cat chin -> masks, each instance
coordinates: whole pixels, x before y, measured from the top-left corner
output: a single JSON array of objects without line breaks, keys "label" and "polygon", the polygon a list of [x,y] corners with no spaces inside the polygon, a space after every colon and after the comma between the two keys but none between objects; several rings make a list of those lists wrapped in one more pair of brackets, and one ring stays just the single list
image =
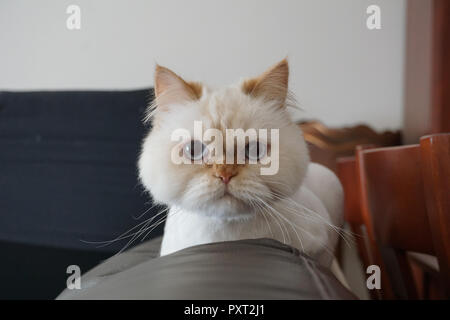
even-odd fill
[{"label": "cat chin", "polygon": [[254,210],[248,205],[242,201],[230,195],[226,195],[221,198],[203,204],[199,204],[193,207],[191,206],[182,206],[181,208],[191,213],[196,214],[207,217],[220,219],[227,220],[242,220],[249,219],[255,216]]}]

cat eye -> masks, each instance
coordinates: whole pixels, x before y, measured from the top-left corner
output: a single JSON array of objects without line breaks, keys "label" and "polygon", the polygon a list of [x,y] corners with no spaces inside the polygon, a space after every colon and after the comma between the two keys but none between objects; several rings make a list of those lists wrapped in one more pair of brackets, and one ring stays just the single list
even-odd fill
[{"label": "cat eye", "polygon": [[205,144],[198,140],[192,140],[188,142],[183,146],[183,153],[186,158],[193,161],[201,160],[202,158],[206,156],[208,150]]},{"label": "cat eye", "polygon": [[247,159],[255,161],[259,160],[265,156],[266,154],[266,145],[258,141],[251,141],[246,145],[245,150],[245,154]]}]

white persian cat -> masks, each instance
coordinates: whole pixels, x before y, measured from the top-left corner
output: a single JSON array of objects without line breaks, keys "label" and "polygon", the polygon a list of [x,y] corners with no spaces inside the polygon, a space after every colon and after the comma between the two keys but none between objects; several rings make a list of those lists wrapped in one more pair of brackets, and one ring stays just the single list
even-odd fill
[{"label": "white persian cat", "polygon": [[[155,100],[149,114],[153,124],[152,130],[144,141],[138,166],[141,181],[157,203],[165,204],[169,206],[160,255],[166,255],[187,247],[208,243],[244,239],[271,238],[295,247],[325,265],[330,265],[342,221],[342,188],[336,176],[323,166],[309,162],[308,150],[299,126],[292,121],[287,110],[288,101],[288,62],[283,60],[258,77],[244,80],[235,85],[213,90],[200,83],[187,82],[167,68],[157,66],[155,72]],[[240,164],[217,161],[211,157],[209,146],[214,143],[194,135],[194,121],[200,121],[203,129],[217,129],[226,137],[226,129],[276,129],[279,134],[277,150],[271,147],[273,136],[266,137],[265,146],[260,146],[261,140],[253,141],[248,136],[245,147],[246,162]],[[269,157],[278,159],[278,171],[271,175],[262,175],[260,169],[269,165],[262,160]],[[192,135],[188,140],[172,141],[172,133],[181,128],[185,129]],[[189,163],[175,163],[172,158],[174,150],[176,154],[187,158]],[[231,154],[237,153],[233,144],[223,143],[224,154],[229,151],[227,145],[232,146]],[[251,164],[249,160],[251,152],[256,163]]]}]

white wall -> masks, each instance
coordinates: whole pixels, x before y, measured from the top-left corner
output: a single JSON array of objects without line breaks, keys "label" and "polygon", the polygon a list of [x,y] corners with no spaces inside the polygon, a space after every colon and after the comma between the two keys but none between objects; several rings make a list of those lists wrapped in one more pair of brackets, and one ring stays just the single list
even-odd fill
[{"label": "white wall", "polygon": [[[192,0],[188,1],[156,0],[151,1],[99,0],[44,0],[36,1],[0,0],[0,89],[96,89],[137,88],[151,86],[153,67],[156,61],[171,68],[186,78],[205,81],[213,85],[227,84],[244,76],[255,75],[287,55],[291,65],[291,88],[305,110],[298,117],[319,119],[330,125],[346,125],[365,122],[376,128],[398,128],[402,126],[405,0]],[[382,12],[382,30],[370,31],[366,28],[366,8],[371,4],[380,5]],[[70,3],[81,6],[81,31],[69,31],[66,27],[66,8]]]}]

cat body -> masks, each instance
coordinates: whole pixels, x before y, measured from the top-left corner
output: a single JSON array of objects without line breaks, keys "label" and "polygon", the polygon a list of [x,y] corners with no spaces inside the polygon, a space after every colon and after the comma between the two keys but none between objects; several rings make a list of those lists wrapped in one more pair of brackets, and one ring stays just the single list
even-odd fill
[{"label": "cat body", "polygon": [[[310,164],[308,150],[299,126],[292,121],[287,109],[290,102],[288,91],[288,62],[284,60],[257,77],[243,80],[236,84],[215,91],[199,83],[188,83],[168,69],[157,66],[155,74],[155,101],[149,116],[152,120],[153,128],[144,141],[138,166],[140,179],[155,201],[169,206],[161,252],[163,256],[190,246],[214,242],[259,238],[271,238],[290,245],[328,265],[332,257],[342,219],[342,189],[336,176],[329,170],[317,164]],[[245,162],[239,162],[239,137],[228,140],[229,129],[245,132],[267,130],[266,135],[246,135],[242,141],[245,145]],[[214,138],[204,133],[214,130]],[[222,158],[218,156],[218,150],[223,152]]]}]

